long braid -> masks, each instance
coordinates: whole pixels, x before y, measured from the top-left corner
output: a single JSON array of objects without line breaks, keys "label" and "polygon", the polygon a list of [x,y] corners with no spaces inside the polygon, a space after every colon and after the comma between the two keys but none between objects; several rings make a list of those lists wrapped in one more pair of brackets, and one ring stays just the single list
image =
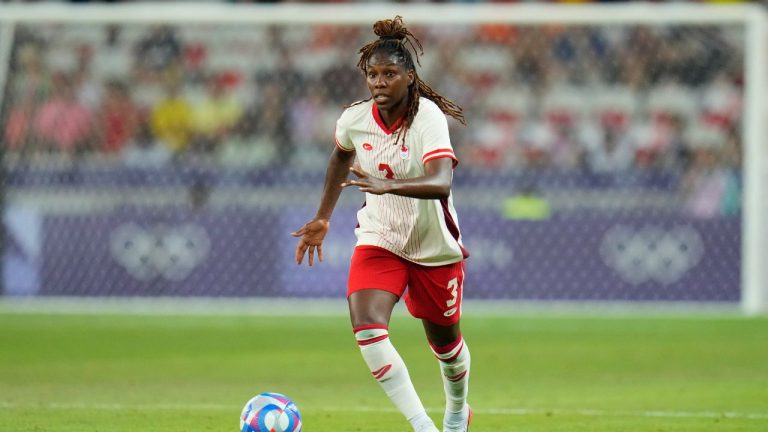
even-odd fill
[{"label": "long braid", "polygon": [[408,104],[402,124],[398,131],[396,142],[401,142],[412,123],[419,109],[419,97],[424,97],[434,102],[443,113],[452,117],[464,125],[466,124],[462,108],[452,101],[441,95],[434,90],[418,76],[411,53],[411,48],[416,59],[416,64],[420,65],[419,55],[423,55],[423,49],[420,42],[403,24],[402,17],[398,15],[393,19],[377,21],[373,26],[374,33],[380,38],[365,45],[358,51],[361,55],[357,65],[365,74],[368,62],[374,53],[381,52],[397,55],[403,59],[405,69],[414,71],[414,83],[409,87],[408,96]]}]

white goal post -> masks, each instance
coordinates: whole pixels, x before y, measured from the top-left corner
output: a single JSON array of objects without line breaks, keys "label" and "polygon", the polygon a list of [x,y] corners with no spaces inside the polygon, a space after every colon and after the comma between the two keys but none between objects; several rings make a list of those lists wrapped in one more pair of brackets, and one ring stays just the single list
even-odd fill
[{"label": "white goal post", "polygon": [[135,3],[110,5],[26,4],[0,4],[0,89],[4,88],[8,77],[9,60],[14,26],[20,23],[72,22],[81,23],[100,23],[112,21],[124,23],[216,23],[220,24],[277,23],[285,24],[302,23],[369,24],[383,18],[401,15],[410,23],[437,23],[596,24],[728,24],[743,25],[745,30],[745,67],[744,110],[742,133],[744,140],[744,183],[742,220],[741,307],[746,314],[768,313],[768,112],[766,108],[768,96],[768,13],[759,5],[652,4],[636,3],[618,5],[482,4],[473,5],[443,4],[312,5],[296,4],[274,5],[237,5],[222,3]]}]

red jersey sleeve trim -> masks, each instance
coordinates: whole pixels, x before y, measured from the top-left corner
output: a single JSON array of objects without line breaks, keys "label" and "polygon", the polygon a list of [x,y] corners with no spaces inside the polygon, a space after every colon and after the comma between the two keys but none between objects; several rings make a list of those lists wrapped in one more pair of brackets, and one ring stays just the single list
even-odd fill
[{"label": "red jersey sleeve trim", "polygon": [[344,148],[338,140],[334,136],[334,140],[336,147],[342,151],[350,153],[356,151],[353,149],[348,149]]},{"label": "red jersey sleeve trim", "polygon": [[458,160],[451,149],[439,149],[426,153],[422,158],[423,163],[436,159],[444,157],[448,157],[452,159],[454,169],[458,164]]}]

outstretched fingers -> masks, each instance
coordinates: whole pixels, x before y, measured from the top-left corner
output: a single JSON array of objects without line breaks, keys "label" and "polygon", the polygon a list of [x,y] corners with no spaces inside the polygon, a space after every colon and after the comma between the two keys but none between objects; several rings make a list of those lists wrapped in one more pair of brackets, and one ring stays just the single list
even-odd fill
[{"label": "outstretched fingers", "polygon": [[315,259],[315,253],[317,253],[317,256],[320,262],[323,262],[322,245],[309,245],[304,249],[308,250],[308,266],[311,267],[314,265]]},{"label": "outstretched fingers", "polygon": [[357,180],[350,180],[343,182],[341,185],[342,188],[345,188],[351,186],[359,186],[363,187],[365,184],[364,182]]},{"label": "outstretched fingers", "polygon": [[315,219],[302,226],[299,230],[290,233],[292,236],[300,238],[296,247],[295,254],[295,260],[298,265],[302,264],[305,254],[308,254],[308,265],[312,267],[315,262],[315,252],[320,262],[324,259],[322,247],[323,238],[329,227],[329,223],[327,219]]},{"label": "outstretched fingers", "polygon": [[318,245],[313,245],[306,242],[302,239],[296,247],[295,256],[296,264],[301,265],[306,254],[308,257],[308,264],[311,268],[314,264],[315,260],[315,252],[320,263],[324,261],[322,244]]},{"label": "outstretched fingers", "polygon": [[302,239],[297,246],[296,248],[295,255],[296,264],[301,265],[308,246]]},{"label": "outstretched fingers", "polygon": [[312,267],[314,263],[314,258],[315,246],[310,245],[308,249],[308,263],[309,267]]}]

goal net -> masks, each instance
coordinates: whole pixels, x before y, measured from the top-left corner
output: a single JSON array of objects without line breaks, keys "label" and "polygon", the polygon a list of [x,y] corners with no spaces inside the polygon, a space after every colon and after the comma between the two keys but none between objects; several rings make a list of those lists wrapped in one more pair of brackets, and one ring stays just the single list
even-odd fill
[{"label": "goal net", "polygon": [[719,303],[746,304],[747,310],[765,310],[766,195],[764,113],[764,13],[757,7],[631,5],[626,7],[468,6],[315,6],[151,5],[69,6],[59,5],[0,7],[0,63],[2,146],[3,296],[192,297],[343,297],[361,192],[344,191],[325,242],[325,262],[310,269],[294,262],[295,239],[288,235],[313,215],[319,200],[335,122],[345,105],[368,97],[364,79],[355,67],[359,48],[373,38],[372,22],[399,14],[425,47],[418,74],[431,86],[463,107],[469,126],[450,123],[452,142],[460,162],[454,177],[454,198],[466,247],[472,253],[467,264],[466,299]]}]

